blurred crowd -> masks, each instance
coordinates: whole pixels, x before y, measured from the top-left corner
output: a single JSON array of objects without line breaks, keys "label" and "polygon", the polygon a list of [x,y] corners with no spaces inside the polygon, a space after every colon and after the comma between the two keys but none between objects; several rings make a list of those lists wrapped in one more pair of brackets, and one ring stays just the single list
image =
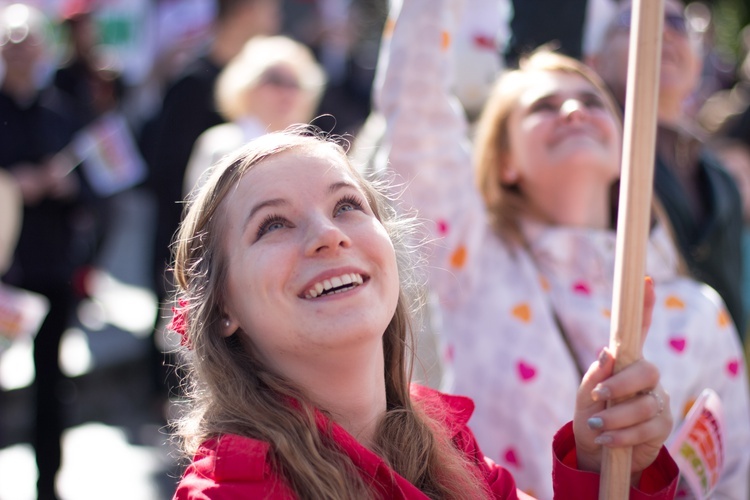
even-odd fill
[{"label": "blurred crowd", "polygon": [[[112,200],[123,193],[139,192],[155,206],[153,232],[145,236],[150,248],[142,253],[159,310],[154,315],[150,346],[151,386],[146,388],[159,408],[179,391],[170,356],[176,342],[164,330],[171,309],[170,244],[182,216],[183,201],[217,159],[256,137],[298,123],[313,122],[327,132],[347,137],[351,155],[366,171],[378,172],[380,147],[388,124],[371,102],[383,32],[393,28],[385,21],[396,0],[35,0],[19,3],[0,1],[0,299],[0,327],[13,307],[34,316],[34,366],[32,443],[36,452],[39,499],[57,499],[55,480],[61,464],[61,438],[66,422],[60,387],[65,378],[59,363],[60,342],[81,301],[89,295],[97,258],[117,222]],[[668,219],[687,274],[715,289],[723,300],[745,348],[750,294],[750,30],[737,25],[734,45],[720,44],[716,18],[750,21],[750,12],[725,13],[737,2],[681,3],[681,12],[665,16],[665,37],[684,37],[686,44],[663,52],[654,191]],[[471,127],[480,115],[497,77],[517,66],[523,54],[546,44],[595,68],[621,106],[625,103],[623,52],[628,38],[618,38],[618,29],[629,29],[630,13],[616,0],[471,0],[454,36],[456,77],[452,88]],[[446,373],[440,367],[439,341],[424,334],[421,357],[435,362],[419,377],[429,385],[444,386]],[[45,313],[32,313],[20,293],[44,298]]]}]

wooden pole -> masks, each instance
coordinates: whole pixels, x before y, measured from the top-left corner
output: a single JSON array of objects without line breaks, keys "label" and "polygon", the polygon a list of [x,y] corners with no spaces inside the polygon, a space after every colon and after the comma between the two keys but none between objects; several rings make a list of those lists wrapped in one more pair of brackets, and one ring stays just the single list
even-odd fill
[{"label": "wooden pole", "polygon": [[[646,250],[651,217],[657,110],[664,7],[664,0],[633,0],[632,6],[621,176],[610,343],[616,358],[615,373],[640,358]],[[628,499],[631,479],[632,448],[608,448],[604,447],[599,498],[609,500]]]}]

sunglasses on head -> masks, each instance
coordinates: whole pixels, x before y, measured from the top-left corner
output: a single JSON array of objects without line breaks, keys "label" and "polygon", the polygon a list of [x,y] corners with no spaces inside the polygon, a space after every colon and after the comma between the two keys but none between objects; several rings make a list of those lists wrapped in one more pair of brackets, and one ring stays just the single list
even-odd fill
[{"label": "sunglasses on head", "polygon": [[[684,35],[688,32],[687,22],[683,14],[671,12],[673,13],[665,13],[664,18],[664,22],[665,26],[678,33]],[[632,15],[631,10],[625,10],[619,14],[613,23],[612,27],[620,29],[629,30],[631,27],[631,19]]]},{"label": "sunglasses on head", "polygon": [[264,73],[259,80],[259,85],[267,85],[280,88],[298,90],[302,88],[298,80],[292,76],[276,71],[271,70]]}]

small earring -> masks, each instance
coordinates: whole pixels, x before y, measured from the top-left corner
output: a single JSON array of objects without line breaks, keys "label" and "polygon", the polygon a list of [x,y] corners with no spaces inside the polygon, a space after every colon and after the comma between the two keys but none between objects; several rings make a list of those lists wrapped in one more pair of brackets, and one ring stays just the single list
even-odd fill
[{"label": "small earring", "polygon": [[229,319],[224,319],[223,321],[223,325],[226,329],[227,328],[229,327],[231,323]]}]

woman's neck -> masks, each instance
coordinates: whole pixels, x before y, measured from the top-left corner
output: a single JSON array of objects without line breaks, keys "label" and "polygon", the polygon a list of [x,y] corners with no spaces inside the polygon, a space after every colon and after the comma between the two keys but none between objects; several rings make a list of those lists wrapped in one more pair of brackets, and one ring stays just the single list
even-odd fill
[{"label": "woman's neck", "polygon": [[545,222],[560,226],[581,227],[597,229],[605,229],[611,227],[611,196],[610,189],[605,187],[601,181],[589,182],[582,178],[580,183],[572,182],[565,186],[547,193],[539,193],[539,195],[530,197],[531,206],[535,209],[531,216],[537,216]]},{"label": "woman's neck", "polygon": [[337,355],[315,356],[315,360],[310,360],[294,363],[293,372],[285,374],[299,385],[314,403],[331,414],[334,420],[361,443],[368,448],[372,445],[377,427],[386,410],[386,398],[382,341],[376,349],[372,349],[368,352],[346,353],[337,353]]}]

